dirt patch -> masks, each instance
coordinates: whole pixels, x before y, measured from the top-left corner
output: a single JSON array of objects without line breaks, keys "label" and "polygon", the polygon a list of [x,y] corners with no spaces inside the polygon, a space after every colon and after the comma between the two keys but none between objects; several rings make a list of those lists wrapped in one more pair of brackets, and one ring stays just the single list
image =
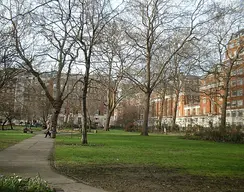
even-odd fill
[{"label": "dirt patch", "polygon": [[244,179],[240,178],[214,177],[208,177],[196,176],[182,173],[177,170],[172,170],[150,166],[151,167],[115,166],[105,166],[83,167],[78,166],[76,167],[57,167],[56,169],[63,174],[65,174],[77,180],[77,181],[85,183],[95,187],[103,188],[104,190],[114,192],[244,192]]}]

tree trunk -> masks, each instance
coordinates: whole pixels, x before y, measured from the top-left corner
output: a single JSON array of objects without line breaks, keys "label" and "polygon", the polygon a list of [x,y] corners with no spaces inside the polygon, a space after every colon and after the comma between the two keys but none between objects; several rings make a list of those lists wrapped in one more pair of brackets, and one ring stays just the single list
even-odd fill
[{"label": "tree trunk", "polygon": [[88,143],[87,138],[87,124],[88,120],[87,113],[87,98],[86,100],[88,89],[88,82],[89,84],[88,77],[89,79],[88,75],[88,71],[87,71],[85,76],[84,79],[83,98],[82,96],[83,108],[83,121],[82,132],[82,136],[81,140],[82,144],[86,144]]},{"label": "tree trunk", "polygon": [[10,124],[11,130],[13,130],[13,127],[11,119],[10,122],[9,120]]},{"label": "tree trunk", "polygon": [[89,126],[88,129],[89,127],[88,132],[91,132],[92,122],[90,116],[88,115]]},{"label": "tree trunk", "polygon": [[148,136],[148,125],[149,115],[150,101],[150,97],[151,93],[150,92],[146,92],[145,95],[145,106],[143,120],[143,124],[141,132],[141,135],[146,136]]},{"label": "tree trunk", "polygon": [[[84,114],[83,119],[82,133],[82,137],[81,140],[82,144],[87,144],[88,143],[87,140],[87,115],[84,113],[87,113],[83,111],[83,116]],[[84,104],[85,103],[87,102],[85,101],[83,101],[83,106]]]},{"label": "tree trunk", "polygon": [[42,116],[43,124],[46,125],[47,118],[44,112],[43,111]]},{"label": "tree trunk", "polygon": [[4,130],[4,126],[7,121],[6,119],[2,124],[2,130]]},{"label": "tree trunk", "polygon": [[61,106],[57,107],[54,112],[52,116],[52,122],[51,127],[52,125],[51,129],[52,127],[52,138],[56,138],[57,128],[57,124],[58,118],[61,108],[62,104]]},{"label": "tree trunk", "polygon": [[228,89],[227,91],[225,90],[223,98],[223,101],[221,109],[221,120],[219,130],[222,134],[223,133],[226,131],[226,113],[227,105],[228,93]]},{"label": "tree trunk", "polygon": [[113,114],[109,111],[107,111],[106,117],[106,121],[104,129],[105,131],[109,131],[110,124],[111,114]]},{"label": "tree trunk", "polygon": [[221,110],[221,121],[219,129],[220,132],[222,133],[226,132],[226,118],[227,102],[228,99],[229,85],[231,77],[232,66],[234,65],[231,65],[231,67],[227,74],[227,78],[226,79],[224,88],[224,92]]},{"label": "tree trunk", "polygon": [[149,44],[150,44],[147,40],[147,52],[146,61],[147,59],[146,68],[146,82],[147,82],[145,95],[145,106],[143,120],[143,124],[141,132],[141,135],[146,136],[148,136],[148,126],[149,114],[150,104],[151,86],[151,55],[150,51],[151,51]]},{"label": "tree trunk", "polygon": [[174,107],[172,119],[172,130],[175,130],[176,126],[176,122],[177,110],[179,97],[179,93],[176,93],[176,95]]},{"label": "tree trunk", "polygon": [[164,91],[162,96],[161,99],[161,104],[159,116],[159,127],[161,131],[162,128],[162,121],[164,112],[164,108],[165,98],[166,91]]}]

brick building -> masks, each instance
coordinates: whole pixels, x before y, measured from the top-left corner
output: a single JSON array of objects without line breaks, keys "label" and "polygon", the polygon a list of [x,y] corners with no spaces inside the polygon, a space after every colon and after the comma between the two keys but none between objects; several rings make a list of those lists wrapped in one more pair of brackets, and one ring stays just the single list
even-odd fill
[{"label": "brick building", "polygon": [[[233,125],[244,125],[244,52],[244,30],[242,30],[233,35],[228,44],[222,67],[219,67],[217,71],[201,77],[191,76],[184,76],[182,83],[183,85],[179,95],[179,99],[177,105],[177,116],[176,123],[182,127],[192,126],[196,125],[209,126],[210,123],[216,126],[219,126],[223,100],[223,96],[226,89],[226,79],[229,71],[230,72],[228,88],[229,87],[227,103],[226,117],[227,124]],[[169,124],[172,120],[172,112],[174,108],[176,95],[172,89],[169,87],[167,93],[163,99],[156,96],[152,97],[153,114],[156,119],[160,119],[160,115],[161,113],[163,123]]]}]

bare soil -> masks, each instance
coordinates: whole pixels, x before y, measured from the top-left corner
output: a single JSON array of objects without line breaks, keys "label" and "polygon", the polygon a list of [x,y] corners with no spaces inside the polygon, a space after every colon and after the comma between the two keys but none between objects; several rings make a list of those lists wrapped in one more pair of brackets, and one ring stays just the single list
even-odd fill
[{"label": "bare soil", "polygon": [[112,192],[244,192],[244,178],[213,177],[199,176],[187,174],[182,173],[182,171],[170,169],[166,169],[152,166],[144,166],[138,167],[117,165],[119,166],[101,166],[79,167],[81,166],[73,167],[55,167],[59,172],[73,178],[79,182],[85,183],[95,187],[102,188],[107,191]]}]

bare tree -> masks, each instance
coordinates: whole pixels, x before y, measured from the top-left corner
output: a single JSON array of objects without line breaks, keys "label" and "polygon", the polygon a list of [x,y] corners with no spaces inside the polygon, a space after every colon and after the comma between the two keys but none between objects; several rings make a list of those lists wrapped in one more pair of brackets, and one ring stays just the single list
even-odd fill
[{"label": "bare tree", "polygon": [[[186,96],[190,94],[193,95],[194,93],[199,95],[199,89],[198,91],[199,84],[197,83],[198,84],[193,83],[194,81],[198,82],[198,78],[193,78],[195,77],[191,75],[193,70],[194,69],[195,69],[198,62],[199,55],[198,52],[194,53],[194,48],[193,41],[189,43],[186,43],[184,47],[176,54],[173,57],[170,63],[170,67],[169,72],[170,72],[168,84],[169,89],[173,89],[173,93],[172,97],[173,99],[173,104],[172,123],[171,128],[173,131],[176,127],[176,122],[178,106],[180,95],[182,92]],[[179,38],[179,36],[178,38],[177,35],[175,40],[177,45]]]},{"label": "bare tree", "polygon": [[[150,104],[150,97],[152,92],[160,81],[162,75],[166,74],[168,66],[176,54],[189,42],[196,38],[197,29],[201,27],[212,18],[207,17],[209,11],[207,5],[205,5],[205,1],[200,0],[194,3],[156,0],[149,1],[144,0],[142,1],[131,1],[132,10],[129,11],[134,14],[133,15],[134,21],[132,21],[132,28],[127,31],[128,36],[130,37],[132,41],[137,47],[138,55],[141,55],[141,59],[137,60],[139,64],[135,67],[141,70],[136,70],[132,73],[128,74],[129,78],[138,86],[145,95],[145,107],[143,123],[143,128],[141,134],[147,136],[148,134],[148,120]],[[174,50],[169,52],[168,47],[175,42],[173,42],[175,31],[177,31],[177,35],[181,34],[181,39],[175,47]]]},{"label": "bare tree", "polygon": [[10,30],[10,28],[6,28],[4,27],[5,23],[3,19],[1,17],[0,19],[0,27],[1,25],[0,34],[0,89],[1,89],[10,81],[14,79],[21,71],[22,70],[17,69],[17,66],[15,65],[16,53],[13,46],[13,41],[11,41]]},{"label": "bare tree", "polygon": [[157,97],[160,101],[160,110],[158,116],[158,124],[160,130],[162,127],[162,122],[165,111],[164,108],[165,110],[165,99],[168,88],[168,79],[166,80],[167,79],[162,79],[160,84],[155,88],[154,92],[156,93]]},{"label": "bare tree", "polygon": [[81,140],[83,144],[87,144],[87,128],[88,124],[87,105],[87,97],[90,80],[90,74],[95,60],[94,56],[95,46],[101,43],[101,36],[106,25],[111,22],[114,17],[118,14],[111,6],[110,1],[106,0],[83,0],[78,2],[77,3],[77,9],[76,13],[74,17],[77,22],[75,26],[73,26],[73,32],[77,41],[78,45],[82,52],[83,63],[85,67],[83,82],[84,82],[82,99],[83,99],[82,105],[83,109],[83,119],[82,136]]},{"label": "bare tree", "polygon": [[[72,28],[70,23],[72,19],[71,17],[72,7],[70,5],[71,1],[67,2],[61,1],[49,1],[42,4],[31,4],[21,0],[9,1],[9,5],[5,5],[5,7],[8,11],[9,17],[7,19],[10,23],[12,30],[12,34],[15,44],[15,48],[20,60],[19,65],[35,76],[43,89],[54,110],[52,117],[53,138],[56,138],[56,131],[58,116],[64,101],[73,90],[76,84],[75,82],[68,92],[66,88],[71,77],[72,68],[78,56],[78,49],[74,49],[75,44],[70,35]],[[47,73],[53,80],[53,84],[55,89],[53,93],[44,77]],[[80,77],[76,76],[76,81],[77,83]],[[57,70],[53,70],[54,67]]]},{"label": "bare tree", "polygon": [[[104,34],[102,39],[103,43],[99,47],[97,53],[99,54],[97,55],[100,62],[97,67],[98,75],[100,78],[100,83],[107,92],[107,97],[105,102],[106,110],[106,121],[104,129],[105,131],[109,131],[110,121],[112,115],[115,109],[122,100],[128,93],[128,91],[119,92],[120,86],[123,81],[124,77],[124,73],[127,69],[126,62],[127,58],[133,54],[132,50],[127,46],[128,42],[125,35],[124,31],[126,27],[123,22],[119,21],[114,21],[110,24],[104,29]],[[128,86],[128,90],[133,86]]]},{"label": "bare tree", "polygon": [[11,80],[13,81],[7,82],[7,83],[0,91],[0,116],[5,118],[5,119],[2,123],[2,130],[4,130],[4,126],[6,122],[9,122],[11,127],[11,129],[13,129],[12,124],[12,120],[15,118],[16,114],[14,110],[15,92],[14,87],[15,89],[14,83],[15,85],[15,81]]},{"label": "bare tree", "polygon": [[219,16],[210,23],[211,27],[203,41],[202,45],[204,46],[208,43],[208,46],[203,48],[201,52],[204,53],[201,62],[201,68],[207,75],[206,79],[210,75],[214,78],[214,82],[212,82],[215,86],[210,89],[202,89],[201,92],[209,97],[211,101],[216,105],[220,106],[221,110],[220,129],[221,133],[226,131],[226,117],[227,103],[229,95],[230,87],[230,83],[233,77],[237,75],[233,73],[243,61],[244,39],[242,35],[241,36],[243,30],[239,31],[239,27],[243,26],[243,10],[238,4],[232,5],[228,5],[228,7],[224,7],[220,3],[215,6],[218,7],[217,11],[215,14]]},{"label": "bare tree", "polygon": [[[5,19],[1,17],[0,18],[0,71],[0,115],[5,118],[5,119],[2,124],[2,130],[4,130],[4,126],[7,121],[10,123],[11,129],[13,129],[12,124],[12,120],[16,115],[15,111],[14,110],[14,101],[15,93],[14,91],[16,80],[17,75],[24,71],[19,69],[18,69],[15,62],[16,58],[16,53],[14,49],[13,42],[11,38],[11,32],[10,34],[11,29],[9,27],[5,27],[6,23]],[[0,17],[3,13],[5,11],[1,7],[0,12]]]},{"label": "bare tree", "polygon": [[[80,49],[82,53],[79,58],[81,64],[85,66],[85,73],[83,77],[83,81],[84,85],[83,90],[83,114],[84,126],[82,132],[82,143],[87,143],[87,135],[86,131],[87,123],[87,105],[86,101],[89,82],[90,69],[95,45],[99,44],[102,32],[104,28],[117,14],[112,8],[109,1],[93,1],[89,0],[77,1],[47,1],[41,4],[37,2],[32,4],[21,0],[14,0],[15,6],[10,1],[8,6],[4,5],[9,12],[10,18],[7,18],[10,23],[13,30],[13,35],[15,42],[15,47],[22,62],[22,66],[33,74],[38,80],[44,90],[46,95],[54,109],[52,124],[54,128],[54,134],[56,131],[57,119],[64,101],[71,92],[65,93],[65,89],[72,71],[72,65],[77,61]],[[53,96],[48,87],[42,79],[43,72],[41,66],[43,62],[54,63],[55,71],[49,69],[55,77],[54,79],[56,92]]]},{"label": "bare tree", "polygon": [[122,101],[119,106],[118,112],[119,111],[118,119],[116,120],[116,124],[120,126],[123,126],[124,129],[129,130],[133,127],[135,126],[135,121],[139,119],[138,118],[139,114],[136,106],[130,104],[125,101]]}]

